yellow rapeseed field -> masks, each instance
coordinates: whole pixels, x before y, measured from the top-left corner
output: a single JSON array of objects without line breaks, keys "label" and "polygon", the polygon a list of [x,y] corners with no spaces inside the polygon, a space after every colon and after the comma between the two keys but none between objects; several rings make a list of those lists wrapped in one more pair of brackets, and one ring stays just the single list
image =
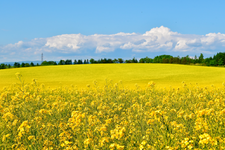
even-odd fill
[{"label": "yellow rapeseed field", "polygon": [[[0,149],[34,149],[38,150],[63,149],[82,149],[93,150],[109,149],[114,150],[137,149],[142,150],[149,149],[151,150],[162,149],[174,150],[179,149],[225,149],[225,83],[222,84],[224,68],[197,67],[177,65],[141,64],[132,64],[114,65],[107,65],[93,65],[37,67],[17,69],[0,70],[1,82],[4,81],[4,85],[11,85],[0,89]],[[2,74],[8,74],[11,81],[18,84],[10,84],[6,76]],[[35,79],[30,77],[38,78],[39,82]]]},{"label": "yellow rapeseed field", "polygon": [[43,83],[47,86],[53,87],[57,87],[61,85],[68,86],[72,84],[82,88],[91,83],[95,80],[99,82],[99,84],[103,85],[106,78],[111,79],[115,82],[123,81],[123,85],[129,87],[133,87],[134,89],[136,82],[139,86],[144,87],[149,81],[153,81],[160,87],[169,87],[170,85],[174,87],[178,87],[182,81],[193,84],[197,83],[202,87],[211,85],[220,86],[221,88],[221,83],[225,81],[225,68],[217,67],[189,66],[191,65],[162,64],[86,64],[84,65],[73,65],[34,67],[20,68],[16,69],[14,68],[10,69],[0,70],[0,89],[5,86],[8,86],[16,82],[15,73],[20,72],[23,76],[26,81],[30,81],[34,78],[38,80],[38,82]]}]

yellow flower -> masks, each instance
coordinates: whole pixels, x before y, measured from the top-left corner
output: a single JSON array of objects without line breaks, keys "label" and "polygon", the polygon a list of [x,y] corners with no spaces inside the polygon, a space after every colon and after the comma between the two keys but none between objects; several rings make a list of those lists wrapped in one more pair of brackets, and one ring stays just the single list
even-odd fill
[{"label": "yellow flower", "polygon": [[66,145],[72,144],[72,142],[66,141],[65,142]]},{"label": "yellow flower", "polygon": [[124,146],[120,146],[118,143],[116,146],[118,150],[123,150],[124,148]]},{"label": "yellow flower", "polygon": [[106,124],[110,124],[112,120],[113,119],[109,119],[105,120]]},{"label": "yellow flower", "polygon": [[29,140],[35,139],[35,136],[29,136],[28,139]]},{"label": "yellow flower", "polygon": [[193,149],[193,144],[190,144],[188,147],[188,149]]},{"label": "yellow flower", "polygon": [[17,79],[19,79],[23,76],[18,72],[14,75],[16,75]]},{"label": "yellow flower", "polygon": [[100,128],[100,131],[107,131],[107,128],[104,126]]},{"label": "yellow flower", "polygon": [[141,144],[143,145],[146,145],[147,142],[144,140],[144,142],[143,140]]},{"label": "yellow flower", "polygon": [[6,122],[10,120],[14,119],[15,116],[10,112],[8,112],[4,114],[2,118],[5,119]]},{"label": "yellow flower", "polygon": [[113,148],[117,147],[117,144],[115,143],[111,144],[110,144],[109,148],[111,149],[115,149]]},{"label": "yellow flower", "polygon": [[85,147],[89,147],[87,146],[93,141],[91,140],[93,139],[89,138],[84,141]]},{"label": "yellow flower", "polygon": [[62,142],[61,147],[64,147],[66,145],[63,143]]},{"label": "yellow flower", "polygon": [[144,149],[144,146],[141,144],[140,143],[139,149],[142,150]]}]

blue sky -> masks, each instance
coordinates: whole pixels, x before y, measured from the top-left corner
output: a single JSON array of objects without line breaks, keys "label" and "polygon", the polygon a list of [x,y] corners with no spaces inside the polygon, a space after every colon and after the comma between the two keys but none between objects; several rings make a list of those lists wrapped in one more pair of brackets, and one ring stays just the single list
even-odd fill
[{"label": "blue sky", "polygon": [[68,0],[63,1],[51,0],[46,1],[42,0],[36,1],[20,0],[10,0],[8,1],[0,1],[0,62],[4,62],[34,60],[40,60],[41,53],[44,53],[44,59],[49,60],[69,59],[100,58],[117,58],[121,57],[125,59],[147,57],[153,57],[157,55],[165,54],[185,56],[187,55],[194,56],[203,53],[205,57],[212,56],[218,52],[225,52],[225,21],[224,17],[225,11],[225,1],[214,1],[200,0],[196,1],[192,0],[187,1],[165,0],[158,1],[144,0],[134,1],[130,0],[118,1],[117,0],[111,1],[92,1],[84,0],[82,1]]}]

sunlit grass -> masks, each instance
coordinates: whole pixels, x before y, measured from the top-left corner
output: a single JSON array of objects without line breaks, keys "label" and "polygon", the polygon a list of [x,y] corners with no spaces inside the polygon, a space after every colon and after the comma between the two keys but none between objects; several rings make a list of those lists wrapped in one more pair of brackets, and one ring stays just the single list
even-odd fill
[{"label": "sunlit grass", "polygon": [[111,79],[116,82],[122,80],[124,85],[130,88],[133,87],[133,89],[136,82],[140,87],[144,87],[149,81],[153,81],[160,87],[169,87],[170,85],[174,87],[178,87],[182,81],[193,84],[198,83],[201,87],[207,86],[213,84],[216,86],[221,86],[221,83],[225,81],[225,68],[212,67],[194,66],[185,65],[165,64],[88,64],[84,65],[72,65],[54,66],[34,67],[11,69],[0,70],[0,88],[4,87],[16,82],[15,73],[20,72],[24,77],[25,81],[31,81],[34,77],[40,82],[46,85],[46,86],[55,87],[62,85],[69,85],[73,84],[83,88],[94,80],[98,81],[102,86],[106,78]]}]

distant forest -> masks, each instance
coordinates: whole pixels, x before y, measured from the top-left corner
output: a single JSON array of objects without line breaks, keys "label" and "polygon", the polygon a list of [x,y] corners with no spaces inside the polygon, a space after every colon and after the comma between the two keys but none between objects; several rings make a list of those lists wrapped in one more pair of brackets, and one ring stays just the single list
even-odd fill
[{"label": "distant forest", "polygon": [[136,59],[135,58],[127,60],[123,60],[122,58],[115,59],[111,59],[103,58],[105,59],[94,60],[93,58],[89,60],[87,59],[82,60],[82,59],[72,61],[71,59],[64,60],[60,60],[58,64],[54,61],[44,61],[40,64],[34,64],[33,62],[29,63],[21,63],[15,62],[13,66],[12,66],[9,64],[3,64],[5,63],[0,64],[0,69],[14,68],[27,67],[38,66],[57,65],[70,65],[75,64],[73,65],[82,64],[91,64],[110,63],[158,63],[177,64],[195,65],[208,66],[225,66],[225,52],[220,52],[218,53],[212,57],[206,58],[204,60],[204,57],[202,53],[201,53],[199,57],[195,56],[194,58],[190,58],[188,54],[186,57],[178,57],[180,56],[174,57],[170,55],[161,55],[157,56],[152,59],[153,58],[144,57],[146,58],[141,58],[139,61]]}]

